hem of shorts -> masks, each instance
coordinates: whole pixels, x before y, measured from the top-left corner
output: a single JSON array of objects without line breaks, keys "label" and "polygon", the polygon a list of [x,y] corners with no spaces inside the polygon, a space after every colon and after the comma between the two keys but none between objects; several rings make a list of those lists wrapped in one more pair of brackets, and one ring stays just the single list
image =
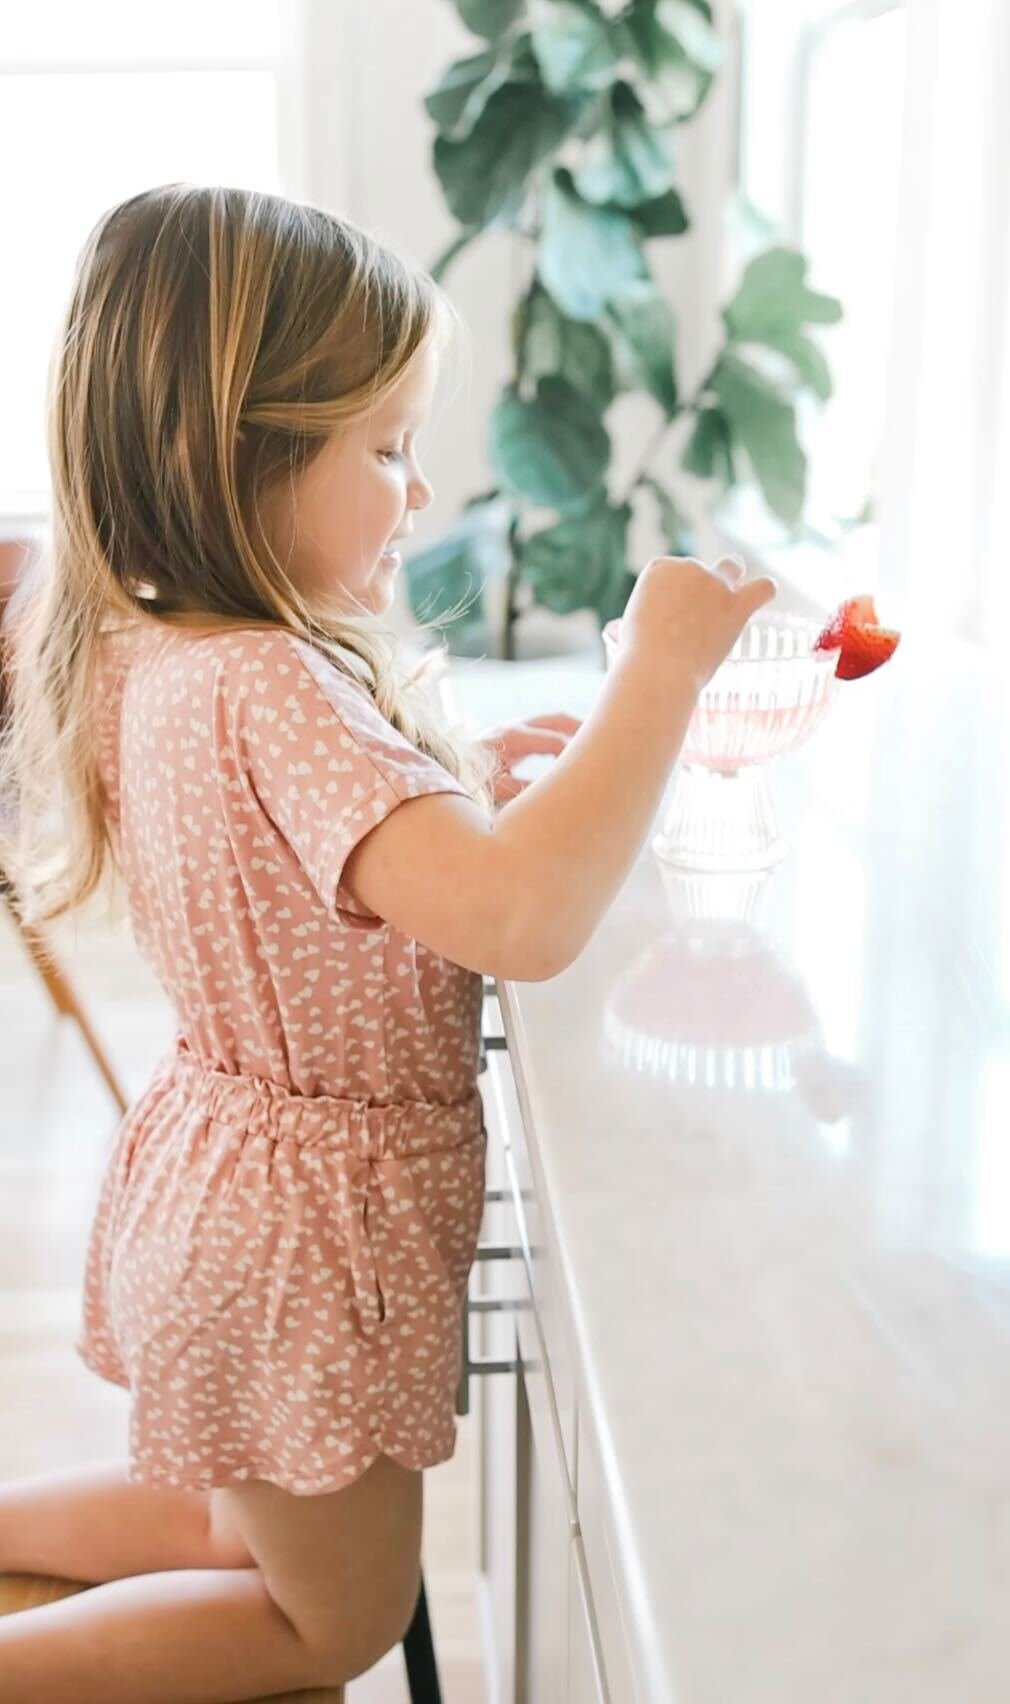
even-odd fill
[{"label": "hem of shorts", "polygon": [[[372,1466],[379,1455],[384,1454],[411,1471],[425,1471],[453,1458],[457,1444],[456,1429],[455,1425],[447,1448],[435,1452],[422,1461],[414,1457],[405,1458],[405,1452],[383,1449],[381,1442],[357,1463],[355,1472],[338,1480],[319,1475],[306,1486],[308,1476],[278,1467],[270,1461],[253,1461],[241,1464],[242,1472],[236,1471],[235,1464],[217,1466],[210,1464],[203,1472],[178,1474],[136,1462],[131,1454],[127,1467],[127,1479],[131,1483],[152,1487],[203,1492],[213,1488],[246,1484],[252,1479],[264,1480],[296,1495],[318,1495],[347,1488]],[[127,1378],[119,1376],[97,1357],[88,1352],[78,1343],[74,1347],[83,1364],[104,1380],[129,1392],[130,1386]]]},{"label": "hem of shorts", "polygon": [[171,1473],[130,1458],[127,1470],[128,1482],[158,1488],[205,1492],[214,1488],[248,1484],[252,1480],[263,1480],[298,1496],[319,1495],[346,1489],[365,1473],[380,1455],[385,1454],[402,1466],[413,1471],[424,1471],[451,1459],[455,1455],[456,1443],[455,1436],[449,1448],[433,1454],[422,1462],[416,1458],[405,1460],[402,1453],[383,1449],[380,1444],[356,1463],[356,1469],[351,1475],[336,1479],[326,1477],[325,1471],[317,1473],[315,1477],[279,1467],[268,1461],[244,1463],[242,1473],[236,1471],[234,1464],[218,1467],[211,1465],[203,1472]]},{"label": "hem of shorts", "polygon": [[113,1370],[111,1366],[100,1358],[84,1348],[80,1343],[75,1343],[75,1351],[81,1361],[93,1374],[118,1387],[130,1391],[129,1378],[123,1373]]}]

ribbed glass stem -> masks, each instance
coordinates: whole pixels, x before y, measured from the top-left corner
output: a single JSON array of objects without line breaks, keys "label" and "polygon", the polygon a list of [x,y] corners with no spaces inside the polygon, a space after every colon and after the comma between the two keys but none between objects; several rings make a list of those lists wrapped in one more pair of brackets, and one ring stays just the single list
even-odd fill
[{"label": "ribbed glass stem", "polygon": [[656,856],[673,865],[707,871],[763,869],[779,862],[785,851],[764,765],[752,765],[728,776],[690,765],[679,767],[662,829],[652,843]]}]

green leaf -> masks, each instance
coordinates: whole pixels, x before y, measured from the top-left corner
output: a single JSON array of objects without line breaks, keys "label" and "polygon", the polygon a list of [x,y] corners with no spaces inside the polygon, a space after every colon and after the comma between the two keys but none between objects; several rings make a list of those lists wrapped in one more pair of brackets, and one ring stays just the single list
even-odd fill
[{"label": "green leaf", "polygon": [[[483,601],[483,587],[492,579],[506,573],[511,557],[507,536],[508,505],[484,499],[466,508],[458,521],[428,548],[407,557],[405,566],[411,609],[420,622],[434,621],[448,637],[453,649],[463,654],[478,654],[487,649],[489,638]],[[462,614],[452,614],[460,603],[470,605]]]},{"label": "green leaf", "polygon": [[490,455],[493,470],[504,488],[538,506],[564,511],[581,506],[603,475],[610,458],[610,439],[594,405],[567,381],[557,376],[540,379],[534,400],[522,400],[515,386],[509,386],[496,406],[491,420]]},{"label": "green leaf", "polygon": [[663,540],[669,553],[676,556],[694,555],[696,551],[696,542],[691,524],[678,508],[668,492],[651,475],[643,475],[639,483],[651,492],[656,503]]},{"label": "green leaf", "polygon": [[508,61],[500,58],[494,49],[488,48],[476,55],[454,62],[447,68],[439,82],[424,98],[425,109],[443,134],[453,139],[459,139],[468,134],[490,95],[508,76]]},{"label": "green leaf", "polygon": [[630,387],[640,386],[648,390],[660,403],[668,417],[674,417],[678,408],[678,391],[674,368],[674,323],[669,305],[651,280],[643,279],[634,281],[609,303],[606,312],[607,321],[613,326],[618,351],[618,369],[630,383]]},{"label": "green leaf", "polygon": [[821,349],[799,330],[792,333],[782,333],[774,346],[793,363],[800,381],[809,388],[823,401],[827,401],[833,393],[833,381],[827,361]]},{"label": "green leaf", "polygon": [[780,348],[779,337],[792,334],[799,326],[807,323],[834,324],[842,318],[842,307],[837,298],[812,291],[806,284],[807,260],[800,252],[777,246],[756,257],[747,267],[736,295],[722,313],[728,330],[735,341],[767,343]]},{"label": "green leaf", "polygon": [[520,572],[539,603],[561,615],[583,608],[595,608],[601,625],[622,612],[635,580],[627,568],[627,531],[631,513],[629,505],[611,506],[603,490],[597,502],[582,513],[568,517],[527,539],[520,548]]},{"label": "green leaf", "polygon": [[806,459],[797,437],[794,405],[753,368],[732,352],[723,352],[707,386],[717,398],[732,435],[745,450],[770,509],[788,526],[796,525],[802,513],[806,488]]},{"label": "green leaf", "polygon": [[510,81],[494,92],[468,137],[458,142],[439,136],[434,144],[434,164],[449,207],[460,224],[477,228],[514,223],[526,198],[530,175],[538,164],[555,150],[573,121],[577,110],[573,103],[546,96],[542,89],[528,83]]},{"label": "green leaf", "polygon": [[614,209],[591,207],[574,192],[570,174],[565,170],[556,171],[545,192],[541,241],[537,264],[539,276],[560,307],[575,320],[597,320],[609,300],[620,293],[633,279],[648,275],[640,242],[628,217]]},{"label": "green leaf", "polygon": [[464,23],[472,33],[485,39],[497,40],[509,30],[524,13],[526,0],[456,0],[457,10]]},{"label": "green leaf", "polygon": [[617,82],[611,90],[608,113],[587,146],[583,163],[575,174],[576,187],[583,199],[597,204],[616,203],[619,207],[630,208],[663,195],[672,186],[674,167],[671,151],[661,131],[649,120],[635,91],[626,82]]},{"label": "green leaf", "polygon": [[606,87],[613,81],[619,61],[619,46],[607,21],[594,7],[581,0],[553,0],[550,9],[532,32],[533,46],[545,84],[555,93]]},{"label": "green leaf", "polygon": [[689,229],[690,223],[681,197],[675,189],[670,189],[664,194],[652,200],[641,203],[629,209],[629,215],[645,239],[682,235]]},{"label": "green leaf", "polygon": [[491,95],[509,78],[510,68],[508,57],[490,47],[474,56],[456,62],[449,66],[438,85],[425,98],[425,108],[444,136],[459,141],[469,134]]},{"label": "green leaf", "polygon": [[732,447],[732,436],[727,419],[719,408],[705,407],[699,410],[695,426],[683,453],[682,464],[687,471],[702,479],[717,479],[727,487],[737,482]]},{"label": "green leaf", "polygon": [[558,374],[589,398],[601,412],[608,407],[615,393],[612,351],[608,339],[595,325],[566,316],[542,286],[535,281],[527,301],[519,357],[523,371],[534,380]]},{"label": "green leaf", "polygon": [[841,304],[836,298],[811,291],[806,282],[807,261],[801,253],[777,246],[756,257],[747,268],[736,295],[722,313],[732,343],[759,345],[777,350],[793,364],[799,382],[812,390],[824,402],[832,395],[832,375],[822,351],[802,329],[807,323],[834,324],[841,318]]},{"label": "green leaf", "polygon": [[[695,116],[708,94],[713,81],[713,71],[692,57],[678,36],[665,27],[660,10],[661,0],[633,0],[631,7],[620,21],[628,51],[638,62],[646,75],[639,86],[648,117],[655,123],[686,122]],[[705,13],[695,4],[688,9],[705,24]],[[710,57],[702,47],[703,58]]]},{"label": "green leaf", "polygon": [[706,72],[715,72],[722,63],[723,51],[716,31],[691,0],[656,0],[655,17],[658,24],[677,41],[690,61]]}]

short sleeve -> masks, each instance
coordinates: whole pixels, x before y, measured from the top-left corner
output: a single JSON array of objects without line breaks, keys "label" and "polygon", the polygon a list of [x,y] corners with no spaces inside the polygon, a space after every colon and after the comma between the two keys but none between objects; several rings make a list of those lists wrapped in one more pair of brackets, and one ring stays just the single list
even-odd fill
[{"label": "short sleeve", "polygon": [[416,748],[385,719],[365,688],[346,676],[322,654],[295,635],[268,636],[241,664],[246,690],[240,692],[236,724],[240,764],[259,801],[309,877],[325,908],[367,918],[373,916],[348,895],[338,899],[344,864],[357,843],[403,801],[427,794],[467,792],[446,768]]}]

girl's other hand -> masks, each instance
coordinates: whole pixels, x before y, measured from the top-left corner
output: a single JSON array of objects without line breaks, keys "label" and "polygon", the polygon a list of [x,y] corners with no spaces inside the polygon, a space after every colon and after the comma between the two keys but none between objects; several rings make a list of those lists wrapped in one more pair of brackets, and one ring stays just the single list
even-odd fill
[{"label": "girl's other hand", "polygon": [[538,754],[559,755],[582,725],[576,717],[560,712],[531,717],[528,721],[485,732],[481,737],[485,743],[495,748],[499,757],[499,768],[493,781],[495,804],[500,805],[514,798],[530,784],[529,780],[517,778],[511,771],[527,756]]}]

